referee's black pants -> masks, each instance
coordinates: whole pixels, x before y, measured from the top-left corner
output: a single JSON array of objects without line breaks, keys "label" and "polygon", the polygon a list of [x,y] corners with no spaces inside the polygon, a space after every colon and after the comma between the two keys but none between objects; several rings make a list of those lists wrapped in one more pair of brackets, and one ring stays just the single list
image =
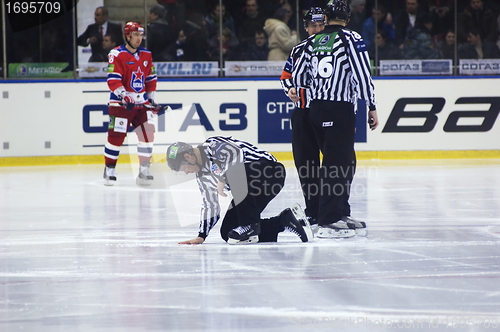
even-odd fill
[{"label": "referee's black pants", "polygon": [[314,132],[310,117],[310,109],[296,108],[291,115],[292,129],[292,148],[294,161],[299,177],[303,194],[305,201],[306,207],[305,211],[307,216],[317,220],[319,209],[319,180],[317,171],[320,165],[320,150]]},{"label": "referee's black pants", "polygon": [[[261,213],[272,199],[277,196],[284,186],[286,171],[284,167],[281,163],[264,159],[262,160],[244,164],[244,176],[247,179],[242,179],[242,172],[236,169],[235,174],[227,174],[229,184],[233,198],[220,228],[221,236],[227,243],[228,237],[228,233],[233,229],[239,226],[243,226],[260,222],[261,230],[259,237],[259,242],[276,242],[278,233],[284,231],[279,215],[268,219],[261,219]],[[232,172],[231,168],[228,173]],[[242,187],[246,184],[246,188]]]},{"label": "referee's black pants", "polygon": [[354,105],[348,102],[338,102],[318,100],[313,100],[311,104],[310,116],[318,144],[323,154],[323,159],[322,166],[320,170],[320,194],[318,224],[323,225],[335,222],[345,216],[350,216],[351,212],[349,202],[350,187],[354,176],[356,164],[356,158],[354,149],[356,117],[354,111]]}]

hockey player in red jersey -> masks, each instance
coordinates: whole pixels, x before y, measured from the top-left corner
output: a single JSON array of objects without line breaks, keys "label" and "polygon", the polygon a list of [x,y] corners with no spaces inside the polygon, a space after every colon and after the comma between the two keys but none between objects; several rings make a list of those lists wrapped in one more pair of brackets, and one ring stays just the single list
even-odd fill
[{"label": "hockey player in red jersey", "polygon": [[[124,27],[125,44],[115,48],[108,53],[107,85],[111,91],[110,95],[109,112],[110,120],[108,128],[108,137],[104,152],[105,162],[105,168],[104,173],[105,185],[112,186],[116,181],[116,175],[115,168],[123,142],[131,124],[138,137],[137,149],[140,165],[139,175],[136,181],[138,185],[150,185],[154,179],[149,170],[150,160],[152,155],[155,129],[153,119],[153,113],[157,113],[162,107],[154,103],[157,79],[155,69],[153,65],[151,52],[140,46],[144,37],[144,29],[139,23],[129,22]],[[156,108],[146,108],[145,105],[152,106]]]}]

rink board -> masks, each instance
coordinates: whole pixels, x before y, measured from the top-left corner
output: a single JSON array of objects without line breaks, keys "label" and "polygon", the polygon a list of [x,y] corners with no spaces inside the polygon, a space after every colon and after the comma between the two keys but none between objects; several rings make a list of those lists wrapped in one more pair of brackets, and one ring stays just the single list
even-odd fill
[{"label": "rink board", "polygon": [[[356,132],[356,149],[360,158],[500,157],[500,129],[497,123],[500,106],[497,78],[471,78],[441,79],[422,78],[418,79],[374,79],[380,126],[374,131],[369,131],[366,125],[366,106],[358,102],[358,122]],[[85,163],[100,162],[108,127],[107,103],[109,96],[106,81],[56,81],[32,82],[12,81],[0,83],[1,95],[0,165],[11,165],[27,157],[46,157],[47,163]],[[156,102],[170,105],[174,110],[155,117],[156,128],[154,154],[161,156],[171,142],[184,141],[197,144],[214,135],[232,136],[257,144],[262,148],[277,153],[286,158],[291,156],[291,132],[290,117],[294,107],[281,90],[279,80],[238,80],[159,80]],[[120,155],[135,154],[137,138],[132,132],[126,140]]]}]

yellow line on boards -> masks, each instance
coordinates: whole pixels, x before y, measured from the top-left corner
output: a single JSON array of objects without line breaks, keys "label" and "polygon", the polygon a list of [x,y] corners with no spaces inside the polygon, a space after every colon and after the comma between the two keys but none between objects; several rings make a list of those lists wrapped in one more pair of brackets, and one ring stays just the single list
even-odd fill
[{"label": "yellow line on boards", "polygon": [[[500,150],[459,150],[455,151],[356,151],[357,160],[370,160],[374,159],[385,160],[432,159],[483,159],[500,158]],[[104,157],[101,155],[80,155],[78,156],[44,156],[22,157],[0,157],[0,167],[33,166],[58,165],[95,164],[104,164]],[[292,152],[274,152],[272,153],[279,161],[289,161],[293,160]],[[125,163],[138,162],[137,155],[120,154],[119,163]],[[153,154],[153,162],[164,162],[165,157],[164,154]]]},{"label": "yellow line on boards", "polygon": [[[417,159],[467,159],[500,158],[500,150],[468,150],[446,151],[441,151],[435,150],[437,151],[356,151],[356,156],[358,160],[366,160],[377,159],[384,160]],[[276,152],[272,154],[279,160],[293,160],[292,152]]]}]

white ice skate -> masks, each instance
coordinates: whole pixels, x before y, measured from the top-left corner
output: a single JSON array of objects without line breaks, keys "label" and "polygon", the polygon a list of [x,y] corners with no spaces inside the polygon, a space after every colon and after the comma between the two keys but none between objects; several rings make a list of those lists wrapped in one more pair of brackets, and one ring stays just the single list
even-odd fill
[{"label": "white ice skate", "polygon": [[342,220],[347,223],[350,228],[354,228],[357,236],[366,236],[367,234],[366,223],[353,218],[350,216],[344,216],[346,217],[342,217]]},{"label": "white ice skate", "polygon": [[104,179],[104,185],[109,186],[113,186],[117,180],[115,168],[115,165],[108,165],[110,166],[105,166],[103,177]]},{"label": "white ice skate", "polygon": [[355,236],[356,234],[355,230],[351,228],[353,226],[348,225],[345,221],[341,220],[337,220],[339,221],[329,224],[325,225],[320,225],[318,229],[317,238],[347,238]]},{"label": "white ice skate", "polygon": [[147,186],[151,185],[154,179],[150,172],[150,163],[144,163],[144,164],[140,166],[140,169],[139,174],[136,180],[136,184],[140,186]]}]

